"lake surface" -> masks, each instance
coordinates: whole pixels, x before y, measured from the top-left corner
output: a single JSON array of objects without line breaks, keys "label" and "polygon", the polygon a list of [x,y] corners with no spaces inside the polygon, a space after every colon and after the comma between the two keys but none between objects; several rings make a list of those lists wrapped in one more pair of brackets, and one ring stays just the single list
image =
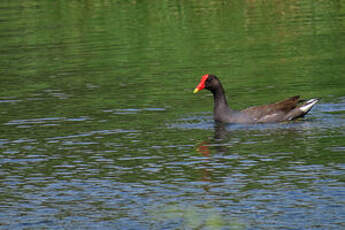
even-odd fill
[{"label": "lake surface", "polygon": [[[345,229],[345,1],[339,1],[181,1],[92,1],[2,0],[0,4],[0,229]],[[194,95],[192,91],[204,73],[214,73],[221,79],[231,105],[235,109],[277,101],[294,95],[323,98],[305,118],[291,123],[249,125],[227,125],[215,124],[212,118],[213,97],[206,90]]]}]

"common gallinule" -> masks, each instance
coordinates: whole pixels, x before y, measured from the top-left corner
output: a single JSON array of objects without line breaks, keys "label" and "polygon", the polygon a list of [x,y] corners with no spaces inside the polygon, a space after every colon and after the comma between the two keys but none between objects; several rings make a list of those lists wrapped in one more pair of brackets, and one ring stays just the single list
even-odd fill
[{"label": "common gallinule", "polygon": [[250,107],[246,109],[238,111],[230,108],[227,103],[224,90],[221,83],[215,75],[207,74],[201,77],[200,82],[195,89],[194,92],[195,93],[205,88],[211,91],[214,97],[214,120],[216,121],[230,123],[262,123],[277,122],[290,121],[303,116],[307,114],[311,109],[320,99],[311,99],[307,101],[301,100],[299,96],[295,96],[276,103],[266,105],[256,106]]}]

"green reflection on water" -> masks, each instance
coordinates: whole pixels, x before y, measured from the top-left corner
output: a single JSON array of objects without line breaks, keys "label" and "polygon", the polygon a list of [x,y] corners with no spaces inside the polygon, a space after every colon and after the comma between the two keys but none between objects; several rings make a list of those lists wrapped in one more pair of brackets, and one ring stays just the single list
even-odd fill
[{"label": "green reflection on water", "polygon": [[209,230],[224,229],[225,226],[226,229],[239,230],[243,229],[247,229],[246,224],[242,223],[238,220],[234,218],[230,220],[214,209],[204,207],[200,208],[192,206],[184,207],[176,205],[173,205],[162,208],[158,208],[157,210],[152,210],[150,214],[156,223],[162,222],[169,223],[167,222],[179,223],[178,227],[182,227],[185,229],[211,229]]},{"label": "green reflection on water", "polygon": [[[286,191],[296,191],[311,200],[309,206],[324,210],[318,196],[330,203],[342,200],[326,189],[342,190],[343,150],[343,110],[324,112],[330,104],[343,103],[345,84],[344,80],[345,64],[344,4],[340,1],[205,1],[89,1],[46,1],[45,0],[0,1],[0,138],[3,193],[1,202],[12,205],[13,213],[6,213],[16,221],[17,208],[27,214],[26,206],[20,209],[23,199],[37,194],[42,197],[47,195],[41,188],[50,188],[50,197],[42,204],[61,210],[70,208],[65,200],[55,199],[60,187],[63,192],[84,190],[88,196],[90,187],[83,187],[85,179],[96,178],[98,185],[106,186],[111,181],[109,202],[123,196],[111,193],[116,185],[140,183],[147,189],[155,186],[154,180],[164,184],[182,180],[181,188],[193,182],[217,183],[221,183],[221,193],[215,193],[216,199],[228,197],[236,201],[245,201],[250,198],[248,205],[256,204],[258,189],[286,196]],[[298,94],[306,98],[321,97],[323,101],[316,107],[325,109],[310,113],[311,120],[305,119],[302,125],[256,128],[230,129],[225,136],[218,138],[211,119],[212,97],[206,91],[194,96],[192,91],[204,73],[213,73],[219,76],[227,92],[230,104],[236,109],[258,104],[268,103]],[[216,228],[227,225],[240,229],[246,227],[235,219],[228,220],[224,214],[212,209],[199,210],[194,206],[187,207],[171,206],[153,212],[152,216],[162,221],[185,216],[183,223],[191,228],[201,225]],[[76,207],[86,212],[95,207],[102,212],[102,218],[111,219],[118,209],[102,203],[103,195],[93,195],[96,206]],[[128,217],[133,209],[141,210],[140,201],[128,210],[122,210]],[[58,212],[56,219],[60,220],[74,214]],[[237,214],[249,219],[241,204],[236,206],[241,212]],[[326,227],[335,218],[322,215]],[[34,212],[41,206],[31,202],[28,209]],[[63,187],[72,181],[80,182],[75,188]],[[289,212],[278,206],[278,211],[289,216]],[[309,215],[309,224],[319,218]],[[326,187],[324,194],[314,187]],[[72,197],[74,203],[80,203],[79,198]],[[285,197],[276,195],[276,202]],[[190,198],[195,194],[188,194],[183,198]],[[311,228],[302,224],[301,229]]]}]

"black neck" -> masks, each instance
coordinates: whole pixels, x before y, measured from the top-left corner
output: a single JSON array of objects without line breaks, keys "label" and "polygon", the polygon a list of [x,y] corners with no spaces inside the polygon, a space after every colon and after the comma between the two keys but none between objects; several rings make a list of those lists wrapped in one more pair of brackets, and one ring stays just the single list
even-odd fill
[{"label": "black neck", "polygon": [[226,99],[224,90],[221,84],[219,84],[219,86],[214,89],[211,90],[212,94],[213,92],[214,100],[214,109],[220,108],[224,108],[228,107],[228,104]]}]

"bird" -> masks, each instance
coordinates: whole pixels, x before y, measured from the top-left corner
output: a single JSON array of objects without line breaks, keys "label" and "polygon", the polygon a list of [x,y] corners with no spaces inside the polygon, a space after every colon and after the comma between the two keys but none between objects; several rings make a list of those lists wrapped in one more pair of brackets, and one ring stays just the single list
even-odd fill
[{"label": "bird", "polygon": [[207,89],[213,94],[214,100],[214,104],[213,117],[216,122],[229,123],[273,123],[289,121],[305,116],[320,99],[318,98],[307,100],[300,99],[300,96],[294,96],[284,100],[275,103],[264,105],[254,106],[241,110],[233,110],[228,105],[224,89],[218,77],[212,74],[206,74],[201,77],[200,82],[196,87],[192,93],[196,93],[203,89]]}]

